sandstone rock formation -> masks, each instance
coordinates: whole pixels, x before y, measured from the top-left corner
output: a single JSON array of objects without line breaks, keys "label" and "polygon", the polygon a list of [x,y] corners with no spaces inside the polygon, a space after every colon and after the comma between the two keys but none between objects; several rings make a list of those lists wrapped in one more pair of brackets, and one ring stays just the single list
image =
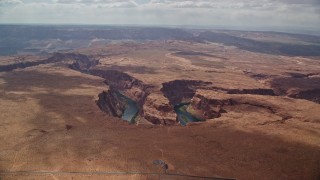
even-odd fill
[{"label": "sandstone rock formation", "polygon": [[105,83],[110,87],[117,90],[122,92],[122,93],[135,101],[141,106],[142,106],[144,100],[148,93],[148,88],[150,88],[151,87],[145,84],[141,81],[125,73],[119,71],[113,70],[107,70],[91,69],[93,70],[89,70],[89,73],[93,75],[101,77],[105,79]]},{"label": "sandstone rock formation", "polygon": [[126,104],[126,100],[118,95],[116,91],[109,89],[108,91],[104,91],[97,96],[100,98],[96,102],[100,109],[108,114],[119,118],[122,116],[125,109]]},{"label": "sandstone rock formation", "polygon": [[201,88],[205,89],[206,85],[207,86],[212,84],[210,82],[206,82],[193,80],[176,80],[168,82],[162,84],[162,88],[161,90],[164,95],[164,96],[168,98],[170,102],[170,104],[175,105],[180,103],[184,101],[186,101],[188,102],[194,95],[197,89],[201,89]]},{"label": "sandstone rock formation", "polygon": [[143,106],[143,112],[142,116],[148,121],[154,124],[171,125],[179,123],[177,121],[176,114],[174,111],[172,106],[170,105],[169,100],[162,95],[160,94],[150,94],[146,99],[146,100]]},{"label": "sandstone rock formation", "polygon": [[229,106],[233,104],[233,102],[230,96],[226,94],[215,92],[215,94],[214,98],[210,98],[206,97],[203,91],[197,91],[197,92],[193,98],[192,98],[190,106],[187,109],[187,111],[195,116],[200,119],[210,119],[217,118],[221,116],[221,112],[222,113],[226,111],[222,108],[225,106]]},{"label": "sandstone rock formation", "polygon": [[295,73],[297,74],[291,75],[294,77],[280,77],[273,79],[270,83],[271,86],[274,90],[276,94],[281,95],[285,95],[294,98],[300,99],[304,99],[318,103],[320,103],[320,78],[316,75],[312,74],[302,75]]},{"label": "sandstone rock formation", "polygon": [[284,98],[264,95],[255,95],[245,94],[241,95],[235,94],[227,94],[222,92],[218,92],[209,90],[198,90],[193,98],[192,98],[190,106],[187,109],[188,112],[199,118],[207,119],[211,119],[218,118],[224,113],[239,113],[237,112],[246,113],[254,113],[258,112],[265,115],[270,117],[272,116],[277,117],[279,121],[284,121],[293,117],[297,115],[288,113],[288,109],[284,109],[282,106],[276,105],[272,103],[275,99],[279,100],[284,101],[284,103],[292,102]]}]

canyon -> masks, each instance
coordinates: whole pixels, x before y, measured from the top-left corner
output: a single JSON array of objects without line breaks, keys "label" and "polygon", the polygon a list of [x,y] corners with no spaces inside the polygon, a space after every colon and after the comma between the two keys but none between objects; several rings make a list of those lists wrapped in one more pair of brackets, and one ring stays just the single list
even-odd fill
[{"label": "canyon", "polygon": [[[51,53],[0,56],[0,179],[51,179],[107,179],[194,179],[207,177],[237,179],[318,179],[320,175],[319,133],[320,125],[319,82],[320,62],[318,52],[314,51],[306,55],[308,47],[317,48],[318,38],[278,33],[278,36],[293,43],[295,48],[304,47],[298,56],[291,48],[291,44],[260,40],[255,32],[187,30],[147,28],[129,28],[122,31],[116,39],[122,40],[111,43],[104,43]],[[82,36],[88,31],[80,30],[75,34],[66,34],[62,41],[67,41],[74,36]],[[104,38],[104,31],[95,31],[90,35]],[[128,41],[121,38],[128,31],[133,40]],[[53,30],[51,36],[59,36],[58,30]],[[268,38],[271,32],[262,32],[264,38]],[[114,33],[120,28],[105,31]],[[10,35],[10,31],[1,33]],[[162,32],[155,36],[153,32]],[[63,27],[59,32],[66,32]]]},{"label": "canyon", "polygon": [[[89,56],[78,53],[57,53],[46,59],[33,62],[22,63],[0,66],[0,70],[4,71],[8,71],[19,68],[25,68],[45,64],[61,62],[65,61],[69,68],[80,72],[103,78],[108,89],[98,94],[97,106],[106,113],[115,117],[121,118],[127,108],[136,109],[130,116],[135,118],[125,120],[137,124],[141,122],[162,125],[174,125],[181,124],[186,125],[186,123],[180,121],[175,109],[176,105],[180,107],[185,106],[185,111],[193,122],[201,121],[209,119],[219,118],[222,114],[229,112],[221,107],[225,107],[246,105],[263,108],[275,113],[271,107],[262,105],[260,101],[251,101],[251,103],[240,101],[236,101],[231,97],[237,97],[232,94],[241,94],[243,98],[249,95],[256,95],[257,97],[270,96],[285,96],[298,99],[304,99],[319,103],[319,90],[317,86],[319,83],[317,74],[310,74],[306,75],[297,73],[288,73],[292,77],[284,78],[273,78],[269,89],[265,88],[247,89],[228,89],[214,86],[213,82],[208,82],[197,80],[175,80],[167,82],[163,82],[160,89],[150,84],[145,83],[124,72],[107,68],[99,67],[101,63],[93,56]],[[296,81],[297,79],[302,82],[298,84],[305,89],[296,89],[292,90],[288,87],[291,81]],[[207,93],[216,93],[217,98],[206,98]],[[202,55],[205,53],[196,53],[194,51],[191,55]],[[288,119],[289,115],[285,115],[282,119]],[[221,97],[229,97],[225,99],[218,99]],[[257,75],[249,75],[255,78]],[[132,105],[127,106],[129,101]],[[265,78],[266,76],[258,75]],[[273,109],[279,109],[278,107]]]}]

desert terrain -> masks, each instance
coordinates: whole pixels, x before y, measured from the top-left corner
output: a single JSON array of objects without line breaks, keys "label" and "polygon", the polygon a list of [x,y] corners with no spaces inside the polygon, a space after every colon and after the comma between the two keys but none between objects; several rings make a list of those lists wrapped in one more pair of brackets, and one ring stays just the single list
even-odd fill
[{"label": "desert terrain", "polygon": [[[130,41],[105,37],[107,43],[88,44],[91,40],[70,50],[68,45],[62,52],[54,50],[23,54],[21,49],[11,49],[0,57],[0,179],[209,179],[312,179],[316,180],[320,178],[320,53],[320,37],[313,36],[265,32],[221,31],[166,29],[151,29],[143,30],[131,28]],[[47,42],[43,38],[33,42]],[[65,35],[64,41],[68,41],[69,36]],[[155,37],[154,32],[161,35]]]}]

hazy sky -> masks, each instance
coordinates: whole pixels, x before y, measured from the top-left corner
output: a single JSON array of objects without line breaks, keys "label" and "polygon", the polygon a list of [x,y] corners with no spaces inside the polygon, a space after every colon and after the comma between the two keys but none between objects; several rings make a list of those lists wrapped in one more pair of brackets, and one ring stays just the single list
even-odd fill
[{"label": "hazy sky", "polygon": [[187,0],[0,0],[0,23],[29,23],[62,24],[114,24],[159,25],[184,25],[221,26],[228,26],[241,28],[262,27],[280,27],[313,30],[320,30],[320,0],[195,0],[191,1]]}]

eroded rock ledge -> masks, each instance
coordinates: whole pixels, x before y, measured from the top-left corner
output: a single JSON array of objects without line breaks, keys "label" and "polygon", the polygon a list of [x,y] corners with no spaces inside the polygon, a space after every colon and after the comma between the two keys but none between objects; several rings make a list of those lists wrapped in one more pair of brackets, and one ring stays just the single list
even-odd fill
[{"label": "eroded rock ledge", "polygon": [[265,96],[257,95],[253,95],[245,94],[247,95],[228,94],[224,93],[205,90],[198,90],[193,98],[192,97],[191,103],[187,110],[194,115],[199,118],[208,119],[212,119],[220,117],[223,113],[236,112],[241,111],[241,113],[247,113],[258,112],[266,114],[271,114],[280,118],[277,120],[284,121],[290,119],[293,115],[288,114],[287,110],[283,110],[283,108],[274,104],[269,102],[270,96]]},{"label": "eroded rock ledge", "polygon": [[105,79],[105,83],[111,88],[119,91],[128,97],[135,101],[142,107],[146,97],[147,97],[149,93],[149,89],[153,87],[152,86],[145,84],[141,81],[125,73],[119,71],[113,70],[90,69],[88,72],[89,72],[89,74],[101,77]]},{"label": "eroded rock ledge", "polygon": [[175,113],[172,105],[170,105],[169,100],[161,94],[154,94],[156,93],[148,95],[143,106],[142,117],[153,124],[172,125],[177,124],[178,122],[176,113]]},{"label": "eroded rock ledge", "polygon": [[[319,73],[312,72],[308,73],[287,72],[286,74],[282,75],[272,75],[262,74],[244,71],[245,74],[254,79],[259,81],[262,80],[269,83],[274,95],[281,96],[286,96],[297,99],[303,99],[314,102],[320,103],[320,77]],[[266,95],[272,95],[272,92],[269,90],[265,91]],[[233,94],[257,94],[255,93],[230,93]]]},{"label": "eroded rock ledge", "polygon": [[280,77],[272,79],[270,82],[271,87],[275,90],[276,94],[280,95],[284,95],[292,98],[299,99],[303,99],[311,101],[318,103],[320,103],[320,77],[316,74],[299,75],[295,74],[291,77]]},{"label": "eroded rock ledge", "polygon": [[125,99],[124,99],[117,95],[117,92],[111,89],[107,90],[109,91],[104,91],[98,95],[99,99],[97,100],[97,104],[102,111],[106,112],[106,113],[116,117],[121,117],[125,109],[126,103]]},{"label": "eroded rock ledge", "polygon": [[320,89],[312,89],[308,90],[301,90],[292,92],[292,91],[288,93],[288,96],[292,98],[300,99],[304,99],[312,101],[320,104]]},{"label": "eroded rock ledge", "polygon": [[161,90],[165,97],[169,99],[171,105],[175,105],[180,103],[183,102],[189,102],[193,96],[194,96],[197,89],[208,89],[212,84],[211,82],[207,82],[196,80],[176,80],[168,82],[162,84],[162,88]]}]

